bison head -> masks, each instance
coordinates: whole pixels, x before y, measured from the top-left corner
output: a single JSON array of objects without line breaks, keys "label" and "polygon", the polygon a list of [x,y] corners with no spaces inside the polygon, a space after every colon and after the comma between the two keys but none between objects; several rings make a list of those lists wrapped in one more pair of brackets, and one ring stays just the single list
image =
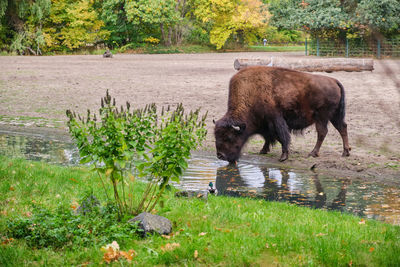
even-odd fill
[{"label": "bison head", "polygon": [[215,122],[215,133],[217,156],[219,159],[228,161],[229,163],[233,163],[237,161],[240,156],[241,150],[244,144],[247,139],[246,132],[246,124],[242,122],[238,122],[227,118],[223,118]]}]

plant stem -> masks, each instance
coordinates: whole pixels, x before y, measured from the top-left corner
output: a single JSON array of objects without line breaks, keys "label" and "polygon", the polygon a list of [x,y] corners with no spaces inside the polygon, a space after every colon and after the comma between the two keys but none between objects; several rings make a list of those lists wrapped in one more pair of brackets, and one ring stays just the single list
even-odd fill
[{"label": "plant stem", "polygon": [[[111,178],[112,180],[114,192],[114,195],[116,203],[117,203],[119,212],[118,213],[119,219],[123,218],[122,217],[123,211],[123,206],[120,200],[120,199],[117,187],[117,183],[113,176]],[[112,173],[111,175],[113,175]]]},{"label": "plant stem", "polygon": [[154,184],[153,182],[149,182],[144,193],[143,194],[142,199],[136,211],[138,214],[141,211],[148,196],[150,192],[152,187]]},{"label": "plant stem", "polygon": [[[150,198],[146,207],[144,210],[145,211],[149,211],[149,209],[148,209],[153,199],[154,197],[155,199],[155,194],[157,190],[157,186],[155,186],[152,193],[150,194]],[[155,182],[152,184],[157,185],[157,182],[159,181]]]},{"label": "plant stem", "polygon": [[97,173],[99,177],[102,184],[103,188],[104,189],[107,200],[108,201],[110,201],[110,199],[107,193],[107,191],[103,180],[98,170],[99,169],[95,169],[97,170]]},{"label": "plant stem", "polygon": [[155,201],[150,209],[151,210],[153,210],[156,204],[158,203],[159,199],[163,193],[163,190],[164,192],[166,185],[169,183],[165,182],[167,183],[163,183],[163,185],[159,192],[158,191],[157,197]]}]

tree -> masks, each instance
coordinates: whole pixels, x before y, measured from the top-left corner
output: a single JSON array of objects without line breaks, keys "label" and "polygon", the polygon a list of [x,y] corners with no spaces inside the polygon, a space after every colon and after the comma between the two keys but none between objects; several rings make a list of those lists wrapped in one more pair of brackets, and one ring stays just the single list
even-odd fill
[{"label": "tree", "polygon": [[22,0],[16,1],[10,1],[0,0],[0,19],[2,19],[2,24],[0,28],[8,30],[8,35],[11,35],[10,50],[23,54],[28,51],[33,54],[41,54],[41,46],[45,45],[42,29],[43,22],[50,12],[51,4],[51,0],[45,0],[27,1]]},{"label": "tree", "polygon": [[273,1],[270,6],[269,10],[273,15],[272,23],[279,28],[288,29],[301,29],[309,32],[312,36],[331,35],[336,35],[339,28],[346,27],[348,20],[348,15],[345,13],[339,0],[288,0],[286,1]]},{"label": "tree", "polygon": [[105,23],[103,28],[109,31],[110,35],[106,42],[111,47],[118,46],[116,47],[125,45],[130,42],[137,41],[140,39],[141,28],[128,21],[125,8],[126,0],[103,0],[98,2],[96,7],[99,11],[101,20]]},{"label": "tree", "polygon": [[355,18],[354,20],[362,25],[368,26],[371,29],[389,36],[394,33],[399,33],[400,21],[400,0],[361,0],[357,7],[355,11]]},{"label": "tree", "polygon": [[272,24],[279,28],[288,29],[302,29],[314,36],[337,37],[344,39],[348,34],[367,35],[370,33],[369,28],[387,35],[389,33],[399,33],[400,18],[398,14],[400,14],[400,4],[399,0],[363,0],[359,1],[355,0],[285,0],[281,1],[275,0],[270,3],[269,10],[273,16],[271,20]]},{"label": "tree", "polygon": [[230,37],[234,37],[241,44],[245,43],[252,44],[260,34],[266,30],[267,22],[269,16],[267,12],[266,7],[261,1],[257,0],[193,0],[195,4],[196,8],[193,12],[196,17],[204,23],[208,22],[212,24],[212,28],[210,32],[210,42],[215,45],[217,49],[221,49]]},{"label": "tree", "polygon": [[174,27],[180,20],[177,3],[175,0],[134,0],[132,1],[127,1],[125,7],[127,15],[128,21],[129,21],[136,25],[159,26],[161,33],[163,43],[168,46],[172,44],[172,31]]},{"label": "tree", "polygon": [[47,26],[44,30],[46,43],[53,50],[72,50],[81,48],[101,42],[107,39],[109,35],[109,31],[101,28],[105,25],[99,18],[99,15],[93,7],[93,1],[89,0],[82,0],[78,1],[68,0],[52,0],[52,6]]}]

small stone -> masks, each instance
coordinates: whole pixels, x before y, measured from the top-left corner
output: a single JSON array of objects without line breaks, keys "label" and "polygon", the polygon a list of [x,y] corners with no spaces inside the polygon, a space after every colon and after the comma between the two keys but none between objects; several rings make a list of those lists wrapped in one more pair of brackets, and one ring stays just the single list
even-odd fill
[{"label": "small stone", "polygon": [[143,230],[142,235],[146,237],[147,233],[152,233],[156,232],[160,234],[161,235],[166,235],[170,234],[172,230],[172,226],[171,222],[167,218],[160,216],[151,214],[151,213],[144,212],[131,219],[127,222],[132,223],[139,222],[138,224],[139,228]]}]

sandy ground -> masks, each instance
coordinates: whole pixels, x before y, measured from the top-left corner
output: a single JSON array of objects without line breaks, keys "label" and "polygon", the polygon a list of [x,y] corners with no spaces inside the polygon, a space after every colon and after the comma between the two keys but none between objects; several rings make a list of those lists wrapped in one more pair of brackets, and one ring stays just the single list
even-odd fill
[{"label": "sandy ground", "polygon": [[[302,57],[302,53],[259,53],[176,54],[164,55],[116,55],[111,59],[105,59],[100,56],[0,57],[0,127],[20,123],[34,127],[38,125],[55,126],[65,131],[65,109],[71,109],[86,114],[86,109],[97,110],[102,96],[108,88],[119,104],[129,101],[135,106],[140,107],[153,102],[159,105],[174,105],[182,101],[187,110],[200,107],[209,114],[207,121],[209,133],[203,149],[214,151],[213,119],[219,119],[226,111],[229,79],[236,73],[232,65],[236,58],[263,58],[273,56]],[[293,136],[290,157],[282,166],[290,168],[309,168],[315,164],[317,171],[330,175],[352,177],[364,177],[382,179],[400,178],[400,87],[394,82],[400,80],[400,60],[375,60],[374,72],[336,72],[325,75],[339,79],[346,89],[347,107],[346,118],[352,150],[349,158],[341,158],[342,149],[341,138],[331,124],[329,132],[322,147],[319,159],[306,157],[316,143],[316,133],[313,126],[306,130],[303,135]],[[263,143],[261,138],[255,137],[249,141],[243,152],[245,157],[247,153],[258,153]],[[279,143],[272,151],[270,155],[264,156],[266,161],[277,164],[281,149]],[[392,71],[393,75],[388,75],[388,70]]]}]

